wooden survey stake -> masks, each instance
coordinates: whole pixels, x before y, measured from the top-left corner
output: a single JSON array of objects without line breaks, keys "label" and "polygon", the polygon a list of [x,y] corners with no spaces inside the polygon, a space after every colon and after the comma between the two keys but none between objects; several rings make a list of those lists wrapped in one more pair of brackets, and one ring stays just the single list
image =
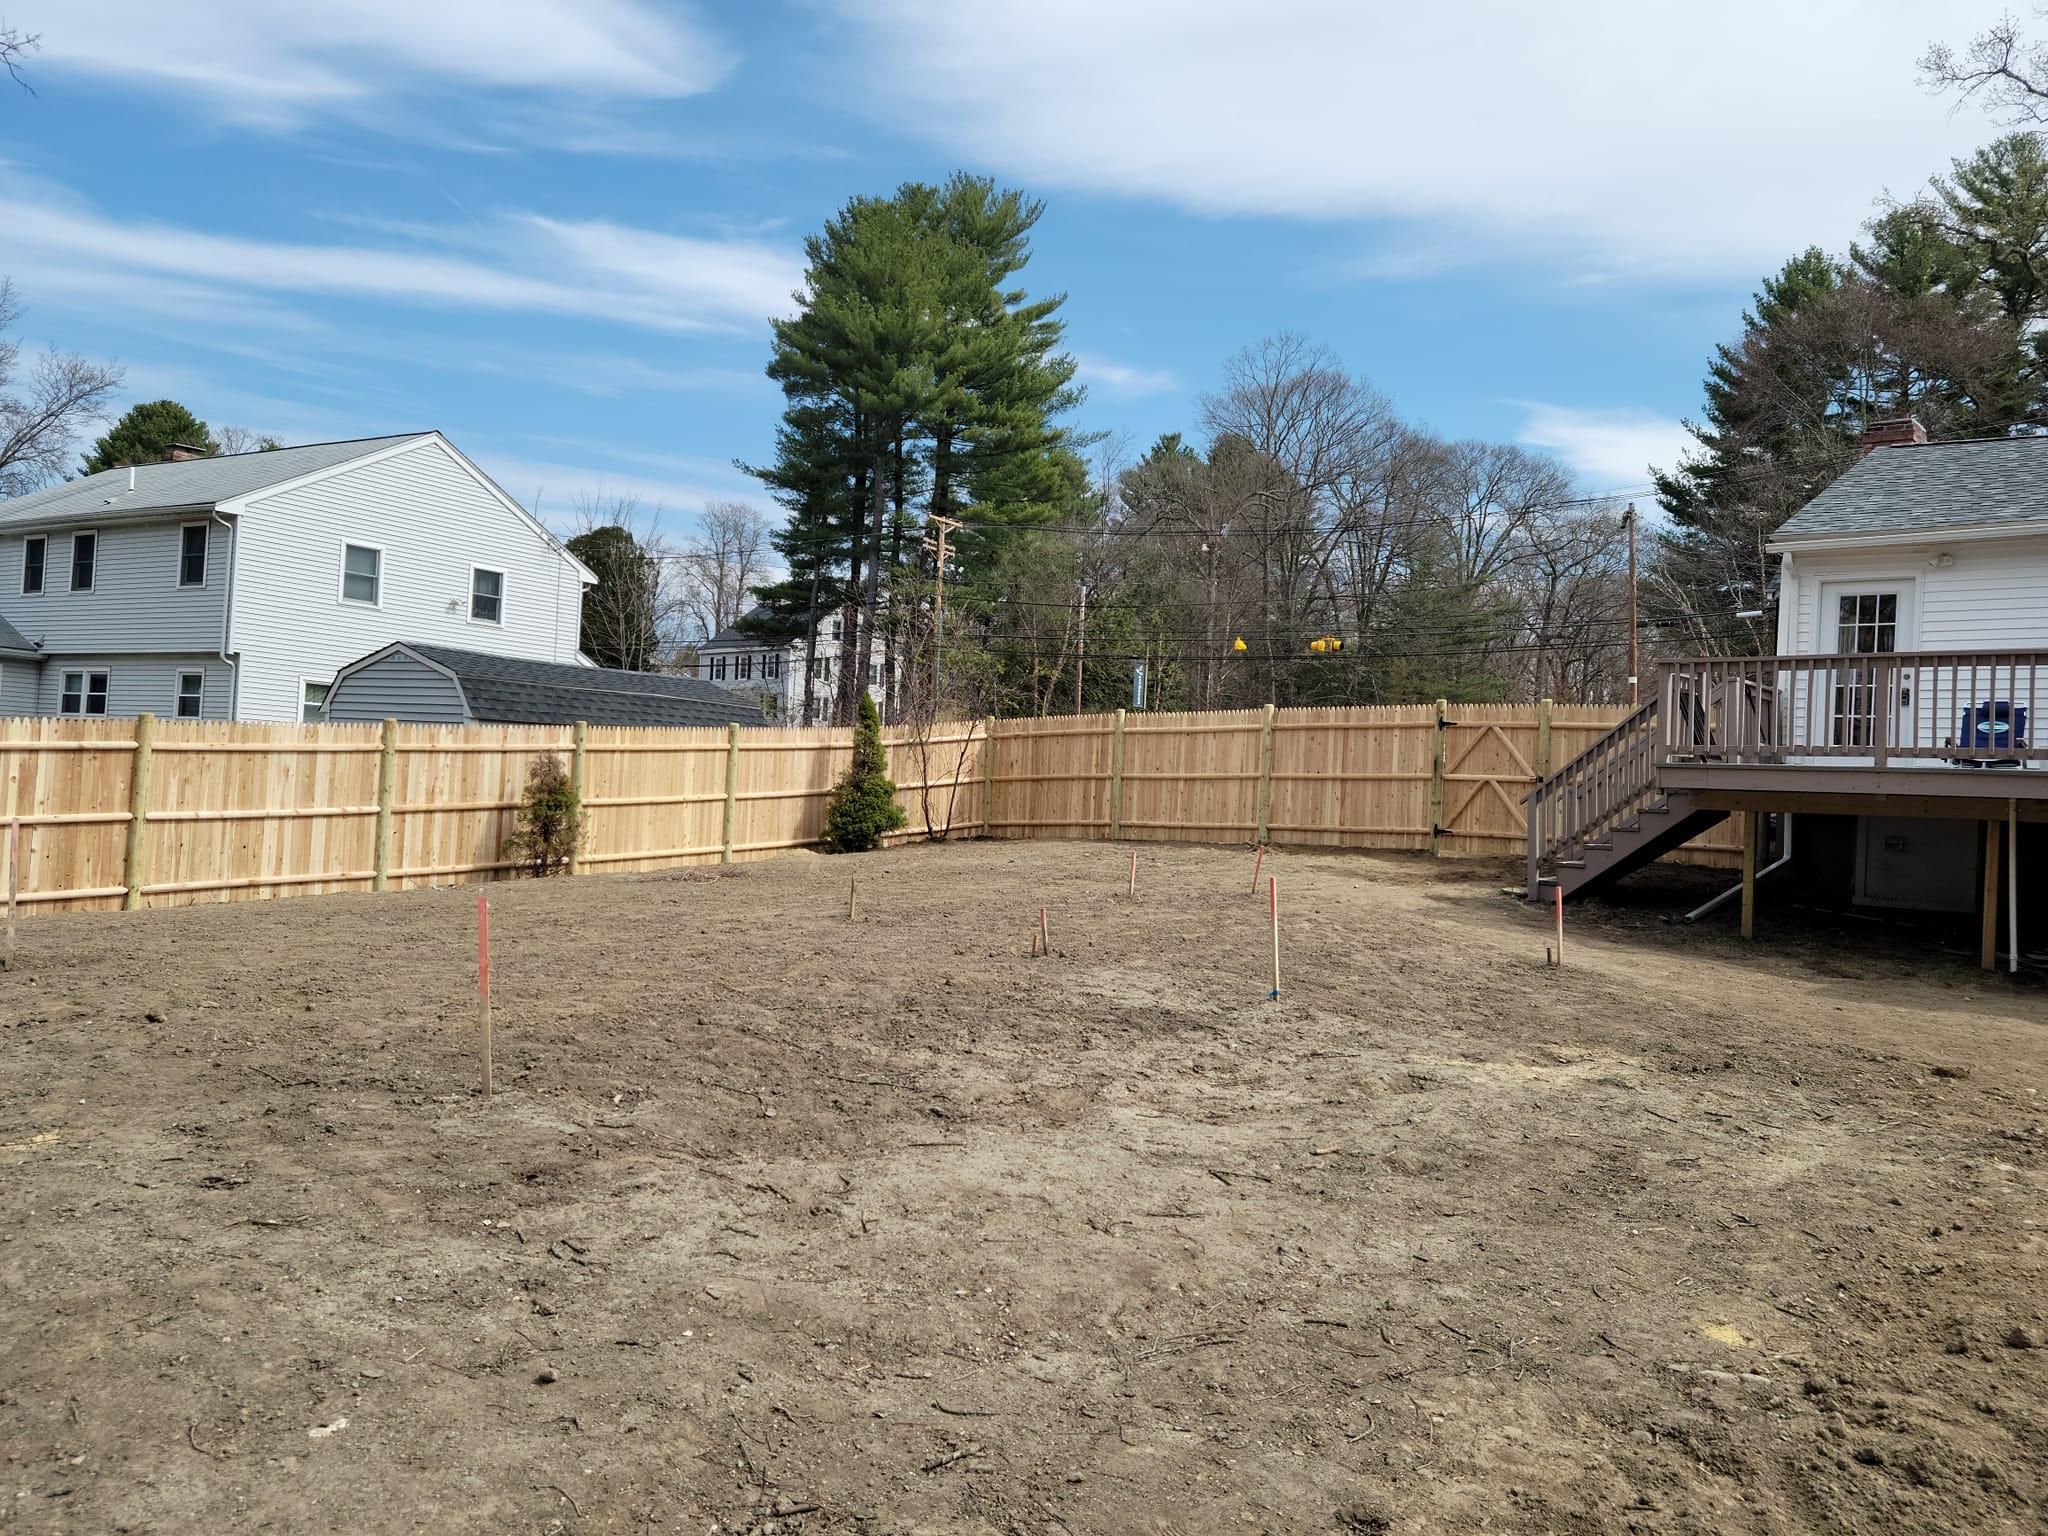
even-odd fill
[{"label": "wooden survey stake", "polygon": [[854,921],[856,914],[857,884],[857,877],[850,876],[847,912],[848,922]]},{"label": "wooden survey stake", "polygon": [[1563,958],[1564,917],[1563,912],[1563,894],[1561,886],[1554,886],[1553,890],[1555,926],[1555,964],[1561,967]]},{"label": "wooden survey stake", "polygon": [[1137,855],[1135,851],[1130,854],[1128,895],[1135,898],[1137,866]]},{"label": "wooden survey stake", "polygon": [[477,898],[478,986],[479,995],[478,1010],[480,1041],[482,1091],[488,1101],[493,1094],[492,1029],[490,974],[489,905],[487,897],[480,891]]},{"label": "wooden survey stake", "polygon": [[1255,865],[1250,887],[1250,894],[1255,895],[1259,881],[1260,871],[1262,866],[1264,850],[1264,845],[1262,843],[1256,846]]}]

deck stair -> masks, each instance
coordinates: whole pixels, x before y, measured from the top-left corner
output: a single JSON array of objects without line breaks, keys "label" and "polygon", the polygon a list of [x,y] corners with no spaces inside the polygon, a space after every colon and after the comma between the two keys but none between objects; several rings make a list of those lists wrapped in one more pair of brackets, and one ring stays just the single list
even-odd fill
[{"label": "deck stair", "polygon": [[1673,850],[1725,818],[1727,811],[1700,809],[1688,793],[1664,789],[1657,773],[1662,736],[1655,693],[1616,727],[1537,786],[1524,800],[1528,808],[1528,898],[1537,901],[1557,887],[1568,899],[1603,886]]}]

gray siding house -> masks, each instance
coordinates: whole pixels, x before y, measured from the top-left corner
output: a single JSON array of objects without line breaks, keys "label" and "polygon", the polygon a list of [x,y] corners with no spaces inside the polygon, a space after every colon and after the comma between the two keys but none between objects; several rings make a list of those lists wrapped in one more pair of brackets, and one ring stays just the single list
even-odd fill
[{"label": "gray siding house", "polygon": [[327,692],[340,668],[378,646],[408,639],[576,665],[583,589],[596,579],[551,533],[437,432],[426,432],[227,456],[180,455],[169,462],[105,471],[0,502],[0,713],[48,715],[128,715],[278,721],[325,719]]},{"label": "gray siding house", "polygon": [[763,712],[752,701],[694,678],[537,661],[422,643],[396,643],[341,668],[328,697],[328,719],[338,722],[373,722],[387,718],[424,723],[517,723],[563,725],[579,722],[611,726],[682,726],[763,725]]}]

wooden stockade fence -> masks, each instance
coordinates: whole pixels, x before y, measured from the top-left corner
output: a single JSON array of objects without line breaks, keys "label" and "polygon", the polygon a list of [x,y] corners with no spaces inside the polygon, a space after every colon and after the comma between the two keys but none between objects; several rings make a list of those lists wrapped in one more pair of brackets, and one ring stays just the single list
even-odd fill
[{"label": "wooden stockade fence", "polygon": [[[533,758],[552,752],[568,763],[586,807],[586,834],[571,873],[608,873],[755,859],[818,843],[830,787],[851,759],[851,730],[243,724],[158,720],[0,720],[1,820],[20,819],[19,901],[31,911],[135,907],[502,879],[516,867],[501,852]],[[1441,855],[1511,855],[1525,840],[1520,799],[1532,783],[1615,724],[1619,712],[1557,705],[1344,708],[1095,716],[943,724],[926,737],[884,734],[909,840],[935,828],[966,836],[1274,843],[1333,848],[1427,849]],[[1741,842],[1723,827],[1684,850],[1688,860],[1736,867]]]}]

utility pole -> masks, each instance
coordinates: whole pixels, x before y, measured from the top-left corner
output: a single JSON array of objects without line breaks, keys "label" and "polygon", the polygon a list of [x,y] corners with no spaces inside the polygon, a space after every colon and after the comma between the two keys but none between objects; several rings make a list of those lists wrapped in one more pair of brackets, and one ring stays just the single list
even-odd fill
[{"label": "utility pole", "polygon": [[943,611],[948,535],[964,526],[960,520],[936,514],[928,514],[928,523],[935,531],[935,537],[922,540],[923,547],[935,553],[934,635],[934,707],[936,711],[942,696],[943,656],[944,646]]},{"label": "utility pole", "polygon": [[1637,542],[1637,515],[1635,503],[1629,502],[1625,514],[1628,544],[1629,652],[1628,681],[1630,706],[1632,710],[1640,704],[1640,681],[1638,613]]},{"label": "utility pole", "polygon": [[1084,582],[1079,585],[1079,620],[1077,638],[1075,701],[1075,714],[1082,713],[1083,680],[1084,676],[1088,585]]}]

